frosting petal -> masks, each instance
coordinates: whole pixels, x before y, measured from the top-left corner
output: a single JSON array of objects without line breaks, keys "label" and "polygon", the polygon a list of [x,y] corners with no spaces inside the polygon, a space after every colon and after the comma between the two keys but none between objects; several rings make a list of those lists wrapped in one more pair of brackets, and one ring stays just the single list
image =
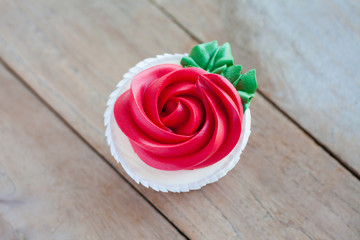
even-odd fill
[{"label": "frosting petal", "polygon": [[130,89],[119,97],[114,106],[114,114],[116,122],[121,129],[129,138],[134,150],[145,163],[155,168],[165,170],[177,170],[201,168],[215,163],[223,158],[233,149],[240,137],[243,112],[241,101],[238,92],[226,78],[217,74],[210,74],[203,69],[190,67],[186,68],[173,64],[162,64],[150,68],[136,75],[132,80]]}]

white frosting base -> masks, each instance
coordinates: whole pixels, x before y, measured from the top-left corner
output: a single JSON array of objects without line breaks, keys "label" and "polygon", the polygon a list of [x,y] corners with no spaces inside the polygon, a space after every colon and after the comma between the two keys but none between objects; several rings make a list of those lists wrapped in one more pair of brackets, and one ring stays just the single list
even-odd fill
[{"label": "white frosting base", "polygon": [[124,75],[122,80],[118,83],[115,91],[110,94],[107,104],[108,106],[104,115],[104,122],[106,129],[105,133],[111,152],[115,159],[136,182],[140,183],[146,187],[150,187],[157,191],[168,192],[186,192],[190,190],[200,189],[203,186],[216,181],[227,174],[236,164],[239,161],[241,153],[246,145],[250,134],[251,118],[250,110],[248,109],[245,111],[242,124],[242,130],[240,138],[237,144],[231,152],[224,158],[218,162],[210,166],[199,169],[192,170],[166,171],[153,168],[144,163],[137,155],[134,151],[127,136],[118,127],[113,114],[113,108],[116,100],[122,93],[129,89],[132,78],[138,73],[150,67],[161,64],[172,63],[180,65],[180,61],[184,54],[165,54],[156,56],[156,58],[149,58],[142,61],[132,68]]}]

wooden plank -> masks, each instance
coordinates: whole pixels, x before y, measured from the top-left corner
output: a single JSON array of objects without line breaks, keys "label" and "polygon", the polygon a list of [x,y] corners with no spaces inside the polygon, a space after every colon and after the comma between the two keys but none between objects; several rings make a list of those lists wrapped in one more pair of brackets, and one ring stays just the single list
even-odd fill
[{"label": "wooden plank", "polygon": [[[158,193],[135,184],[138,189],[191,239],[214,239],[235,238],[258,239],[312,239],[358,239],[360,235],[360,183],[317,145],[266,101],[259,94],[252,104],[253,124],[250,141],[238,166],[219,182],[186,194],[170,194]],[[115,164],[111,157],[103,135],[104,130],[102,117],[108,95],[126,70],[145,57],[149,57],[164,52],[182,52],[190,49],[194,42],[156,9],[146,2],[131,1],[119,2],[100,1],[96,6],[79,1],[66,2],[34,1],[28,4],[20,1],[11,1],[0,4],[4,14],[0,18],[0,54],[9,66],[41,96],[77,131],[101,154],[129,179],[119,165]],[[164,33],[166,39],[159,45]],[[148,40],[140,44],[140,38]],[[130,45],[134,41],[136,45]]]},{"label": "wooden plank", "polygon": [[182,1],[154,0],[168,12],[189,31],[202,41],[217,39],[222,43],[227,41],[231,43],[235,59],[242,64],[245,69],[256,68],[259,81],[259,87],[263,93],[320,142],[343,161],[360,176],[360,150],[359,146],[360,138],[360,87],[359,83],[360,69],[360,59],[358,55],[360,51],[360,2],[355,0],[344,1],[340,0],[308,2],[294,1],[289,2],[281,1],[275,1],[270,4],[263,1],[226,1],[222,2],[214,1]]},{"label": "wooden plank", "polygon": [[69,129],[0,64],[0,112],[1,118],[0,129],[0,235],[2,240],[23,239],[158,239],[184,239],[172,226],[125,181],[78,137]]}]

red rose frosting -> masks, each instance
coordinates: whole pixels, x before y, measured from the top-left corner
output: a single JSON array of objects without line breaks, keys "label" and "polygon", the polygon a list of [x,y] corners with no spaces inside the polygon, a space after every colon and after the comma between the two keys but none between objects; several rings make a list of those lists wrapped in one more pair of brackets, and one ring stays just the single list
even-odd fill
[{"label": "red rose frosting", "polygon": [[129,139],[135,152],[147,164],[152,167],[163,170],[170,170],[195,169],[205,167],[217,162],[226,156],[238,142],[241,132],[241,126],[243,114],[243,107],[238,93],[233,85],[225,78],[218,74],[211,74],[202,69],[192,67],[186,68],[173,64],[163,64],[146,69],[135,76],[132,80],[130,89],[121,95],[117,100],[114,106],[114,114],[117,124]]}]

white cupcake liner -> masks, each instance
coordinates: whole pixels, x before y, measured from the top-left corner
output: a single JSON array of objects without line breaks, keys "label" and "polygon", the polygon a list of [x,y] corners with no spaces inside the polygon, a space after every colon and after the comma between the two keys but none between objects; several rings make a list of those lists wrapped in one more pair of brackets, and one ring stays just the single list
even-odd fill
[{"label": "white cupcake liner", "polygon": [[227,174],[237,163],[240,159],[240,156],[247,143],[250,134],[251,118],[250,110],[248,109],[245,111],[242,124],[242,130],[240,138],[233,150],[224,158],[218,162],[210,166],[199,169],[191,170],[167,171],[156,169],[145,164],[137,155],[134,151],[127,136],[121,131],[116,122],[113,113],[114,103],[120,95],[130,88],[131,81],[136,74],[150,67],[161,64],[172,63],[180,65],[180,61],[184,54],[166,54],[159,55],[154,58],[148,58],[140,62],[126,73],[118,84],[116,90],[111,93],[107,102],[107,108],[104,115],[104,123],[106,128],[105,135],[112,154],[116,161],[121,164],[129,176],[139,184],[140,183],[146,187],[150,187],[156,191],[169,192],[187,192],[191,190],[199,189],[207,184],[215,182]]}]

